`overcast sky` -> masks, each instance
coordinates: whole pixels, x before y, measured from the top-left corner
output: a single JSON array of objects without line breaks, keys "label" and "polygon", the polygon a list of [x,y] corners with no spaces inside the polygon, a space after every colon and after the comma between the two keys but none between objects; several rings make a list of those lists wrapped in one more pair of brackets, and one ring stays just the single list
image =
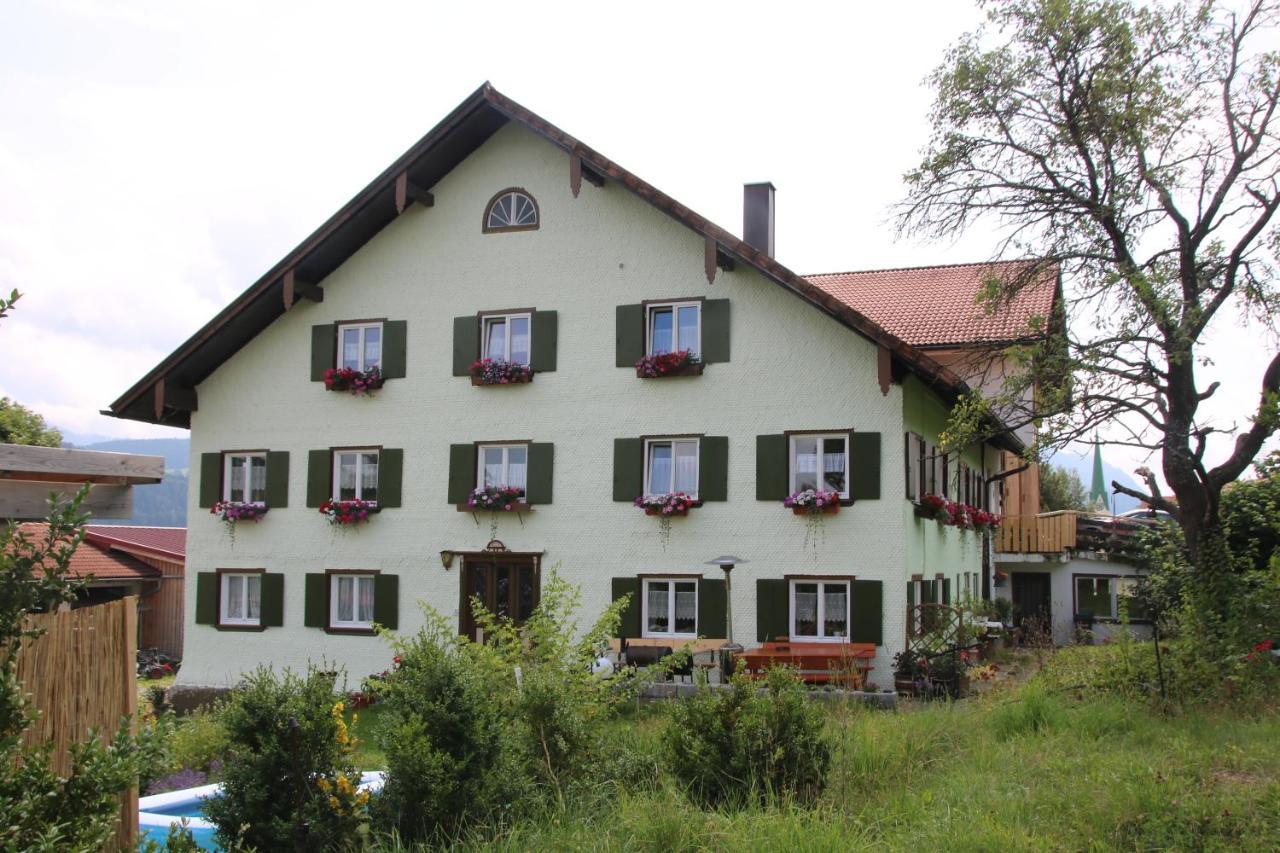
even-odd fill
[{"label": "overcast sky", "polygon": [[[980,22],[975,6],[961,0],[889,4],[644,3],[633,7],[533,4],[104,2],[97,0],[10,1],[0,9],[0,289],[25,293],[17,311],[0,326],[0,393],[18,399],[68,431],[126,437],[185,435],[181,431],[107,418],[98,413],[281,257],[485,80],[717,223],[740,233],[742,182],[771,179],[777,187],[777,256],[800,273],[986,260],[994,248],[992,234],[974,233],[955,243],[924,245],[893,241],[887,210],[903,193],[901,178],[927,139],[930,94],[921,82],[956,37]],[[1210,347],[1224,385],[1220,411],[1239,412],[1254,404],[1268,345],[1227,323]],[[1139,462],[1122,451],[1108,451],[1108,459],[1129,470]]]}]

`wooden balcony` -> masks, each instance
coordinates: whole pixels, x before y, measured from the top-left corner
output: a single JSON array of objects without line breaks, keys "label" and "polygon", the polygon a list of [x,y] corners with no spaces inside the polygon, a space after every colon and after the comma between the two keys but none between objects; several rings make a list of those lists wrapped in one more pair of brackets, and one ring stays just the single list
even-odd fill
[{"label": "wooden balcony", "polygon": [[1005,553],[1056,553],[1077,547],[1077,521],[1080,514],[1075,511],[1058,511],[1031,516],[1006,516],[997,530],[995,538],[995,551]]}]

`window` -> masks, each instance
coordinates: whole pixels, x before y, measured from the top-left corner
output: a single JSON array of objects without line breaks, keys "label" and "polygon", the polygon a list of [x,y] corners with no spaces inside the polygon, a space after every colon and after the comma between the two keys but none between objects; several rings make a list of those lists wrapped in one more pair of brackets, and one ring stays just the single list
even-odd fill
[{"label": "window", "polygon": [[1091,613],[1096,619],[1115,620],[1120,618],[1121,604],[1127,602],[1128,617],[1133,620],[1145,620],[1149,618],[1149,613],[1143,603],[1136,598],[1138,587],[1138,579],[1130,577],[1111,577],[1075,576],[1076,614]]},{"label": "window", "polygon": [[338,367],[351,369],[363,372],[382,366],[382,323],[365,323],[339,324],[338,329]]},{"label": "window", "polygon": [[223,625],[259,625],[261,617],[261,575],[257,573],[221,573],[220,614],[219,623]]},{"label": "window", "polygon": [[224,455],[223,496],[224,501],[266,503],[266,454],[262,452],[256,453],[229,453]]},{"label": "window", "polygon": [[535,200],[526,192],[516,187],[499,192],[490,202],[486,210],[483,231],[487,233],[536,229],[539,225],[539,211]]},{"label": "window", "polygon": [[373,448],[366,450],[343,450],[334,452],[334,492],[333,496],[335,500],[359,500],[376,503],[378,495],[379,452]]},{"label": "window", "polygon": [[813,581],[793,580],[791,584],[791,640],[842,640],[848,637],[849,623],[849,581]]},{"label": "window", "polygon": [[694,359],[701,358],[701,304],[697,302],[648,305],[646,322],[647,338],[647,354],[651,355],[688,350]]},{"label": "window", "polygon": [[353,575],[341,574],[330,575],[330,628],[371,629],[374,621],[374,575],[368,574]]},{"label": "window", "polygon": [[481,445],[478,450],[478,468],[476,481],[479,486],[488,487],[510,487],[520,489],[523,494],[527,486],[528,446],[523,444],[517,445]]},{"label": "window", "polygon": [[675,637],[680,636],[695,637],[697,633],[697,597],[698,581],[694,579],[647,579],[643,580],[643,637]]},{"label": "window", "polygon": [[696,498],[698,493],[699,439],[663,439],[659,440],[646,440],[646,455],[644,493],[648,495],[660,495],[682,492]]},{"label": "window", "polygon": [[826,435],[797,435],[791,437],[791,492],[809,489],[838,492],[841,497],[848,497],[848,436],[844,434]]},{"label": "window", "polygon": [[499,361],[505,361],[526,365],[530,363],[531,344],[530,327],[531,319],[529,313],[507,315],[489,316],[483,317],[482,357]]}]

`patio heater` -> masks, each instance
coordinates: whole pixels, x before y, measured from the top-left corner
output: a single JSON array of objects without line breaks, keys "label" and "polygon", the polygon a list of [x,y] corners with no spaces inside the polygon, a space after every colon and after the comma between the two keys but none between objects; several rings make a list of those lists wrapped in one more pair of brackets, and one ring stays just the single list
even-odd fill
[{"label": "patio heater", "polygon": [[733,674],[736,661],[735,656],[745,650],[742,646],[734,642],[733,633],[731,573],[735,566],[750,561],[730,555],[723,555],[710,560],[705,564],[719,566],[724,573],[725,581],[727,641],[719,648],[719,659],[722,676],[726,679]]}]

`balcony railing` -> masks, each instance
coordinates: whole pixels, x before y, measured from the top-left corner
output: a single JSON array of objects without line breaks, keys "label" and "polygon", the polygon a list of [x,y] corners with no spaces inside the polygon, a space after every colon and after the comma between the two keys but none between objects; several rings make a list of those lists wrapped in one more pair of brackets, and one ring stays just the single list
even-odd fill
[{"label": "balcony railing", "polygon": [[1159,522],[1152,520],[1125,518],[1088,514],[1075,511],[1058,511],[1031,516],[1005,516],[995,536],[995,550],[1002,553],[1060,553],[1067,550],[1108,552],[1114,554],[1125,554],[1132,550],[1137,532]]}]

